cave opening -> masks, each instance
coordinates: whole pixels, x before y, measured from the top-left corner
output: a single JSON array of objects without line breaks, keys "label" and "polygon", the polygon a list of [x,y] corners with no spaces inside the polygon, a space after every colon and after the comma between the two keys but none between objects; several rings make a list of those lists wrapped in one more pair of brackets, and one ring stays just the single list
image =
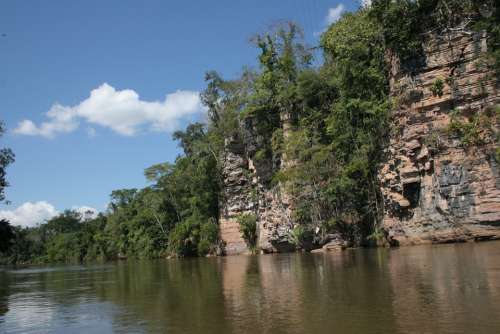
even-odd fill
[{"label": "cave opening", "polygon": [[417,207],[419,202],[420,196],[421,187],[419,182],[416,182],[412,183],[408,183],[403,185],[403,195],[410,203],[410,207],[413,208]]}]

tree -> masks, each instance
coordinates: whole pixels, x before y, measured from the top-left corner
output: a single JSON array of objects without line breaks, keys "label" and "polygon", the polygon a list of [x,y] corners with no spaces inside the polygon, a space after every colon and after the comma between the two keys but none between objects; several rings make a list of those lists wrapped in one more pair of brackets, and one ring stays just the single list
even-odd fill
[{"label": "tree", "polygon": [[6,253],[10,248],[12,242],[15,237],[15,235],[12,227],[7,220],[2,219],[1,221],[0,219],[0,253]]},{"label": "tree", "polygon": [[296,162],[291,167],[278,173],[279,179],[285,181],[289,192],[295,197],[294,217],[301,235],[312,237],[310,231],[319,229],[324,233],[341,232],[347,240],[359,243],[364,241],[377,224],[379,195],[376,176],[378,164],[381,160],[388,126],[388,86],[385,67],[383,35],[378,24],[364,9],[356,13],[347,13],[323,34],[321,42],[325,58],[325,64],[317,71],[306,69],[299,72],[295,92],[295,116],[298,126],[290,133],[284,146],[285,154]]},{"label": "tree", "polygon": [[137,189],[133,188],[134,189],[124,189],[116,190],[112,191],[111,196],[110,209],[111,207],[112,211],[117,211],[118,209],[126,207],[132,203],[137,193]]}]

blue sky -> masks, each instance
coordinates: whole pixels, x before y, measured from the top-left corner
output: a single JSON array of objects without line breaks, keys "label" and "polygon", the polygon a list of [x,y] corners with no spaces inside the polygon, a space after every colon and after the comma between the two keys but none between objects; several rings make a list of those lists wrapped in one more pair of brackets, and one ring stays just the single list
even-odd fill
[{"label": "blue sky", "polygon": [[186,122],[201,119],[202,109],[196,96],[204,87],[204,72],[214,69],[229,78],[239,75],[243,65],[255,66],[257,51],[249,41],[251,36],[280,21],[291,20],[302,26],[307,41],[314,46],[318,41],[318,34],[343,11],[352,10],[360,6],[358,1],[286,0],[150,1],[55,1],[1,0],[0,6],[0,119],[5,121],[8,131],[1,140],[0,145],[10,147],[16,153],[16,162],[8,170],[8,180],[11,185],[6,192],[11,205],[0,204],[0,214],[22,225],[29,225],[65,209],[86,206],[104,210],[111,191],[115,189],[146,186],[142,170],[155,163],[174,160],[179,150],[171,138],[172,130],[185,126]]}]

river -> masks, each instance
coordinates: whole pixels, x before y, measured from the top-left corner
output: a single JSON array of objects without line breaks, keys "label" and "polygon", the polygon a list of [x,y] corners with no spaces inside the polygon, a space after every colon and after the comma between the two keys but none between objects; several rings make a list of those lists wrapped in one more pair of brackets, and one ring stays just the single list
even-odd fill
[{"label": "river", "polygon": [[0,269],[0,333],[287,333],[500,333],[500,242],[410,247],[395,249],[358,249],[326,254],[288,254],[149,261],[134,261],[72,266],[52,266]]}]

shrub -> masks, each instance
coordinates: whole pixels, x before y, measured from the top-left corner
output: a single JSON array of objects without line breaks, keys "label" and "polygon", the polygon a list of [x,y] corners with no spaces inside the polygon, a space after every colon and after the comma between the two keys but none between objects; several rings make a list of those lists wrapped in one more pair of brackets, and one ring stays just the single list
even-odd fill
[{"label": "shrub", "polygon": [[239,230],[242,234],[242,236],[249,248],[253,251],[255,250],[257,242],[257,215],[250,213],[241,214],[237,219],[239,226]]},{"label": "shrub", "polygon": [[432,154],[435,154],[442,150],[444,147],[443,143],[438,131],[437,130],[433,130],[425,137],[424,142],[424,143]]},{"label": "shrub", "polygon": [[312,239],[312,231],[308,229],[302,225],[297,225],[293,228],[292,233],[292,235],[294,244],[298,247],[304,247],[306,243]]},{"label": "shrub", "polygon": [[376,242],[374,243],[377,245],[378,245],[383,243],[385,239],[385,235],[383,229],[382,230],[379,226],[375,226],[374,231],[367,237],[368,241]]},{"label": "shrub", "polygon": [[218,228],[213,219],[207,219],[197,214],[194,214],[174,227],[169,236],[169,251],[179,257],[194,256],[204,256],[214,251],[218,238]]},{"label": "shrub", "polygon": [[438,96],[441,97],[443,96],[444,82],[441,78],[437,78],[433,83],[430,89],[434,96]]},{"label": "shrub", "polygon": [[209,219],[207,222],[202,224],[200,230],[200,240],[197,247],[198,255],[203,256],[208,255],[206,254],[214,253],[216,244],[218,240],[218,227],[216,223],[213,219]]},{"label": "shrub", "polygon": [[189,219],[176,225],[170,233],[169,238],[169,251],[177,256],[181,257],[188,256],[192,256],[196,254],[195,249],[193,246],[192,233],[193,227]]},{"label": "shrub", "polygon": [[447,128],[448,133],[455,136],[459,138],[461,142],[464,147],[468,147],[474,145],[478,145],[482,144],[482,140],[480,135],[480,131],[479,118],[477,115],[470,121],[462,120],[458,111],[454,110],[451,115],[450,123]]}]

